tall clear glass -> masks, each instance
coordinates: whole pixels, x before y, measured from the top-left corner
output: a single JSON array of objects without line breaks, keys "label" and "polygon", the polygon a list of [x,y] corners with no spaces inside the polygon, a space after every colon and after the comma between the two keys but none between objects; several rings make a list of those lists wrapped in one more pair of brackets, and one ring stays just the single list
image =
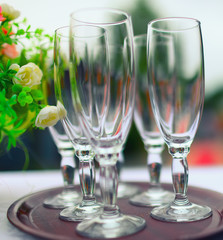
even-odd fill
[{"label": "tall clear glass", "polygon": [[75,151],[69,139],[65,133],[65,132],[61,123],[62,122],[58,122],[54,127],[49,127],[49,131],[53,139],[53,140],[57,147],[58,151],[61,156],[61,159],[60,166],[62,174],[64,186],[64,188],[61,193],[58,194],[54,196],[51,196],[45,199],[43,203],[44,207],[56,209],[60,209],[78,204],[81,200],[81,193],[75,190],[74,187],[74,181],[76,166],[75,160],[74,155],[75,157]]},{"label": "tall clear glass", "polygon": [[[72,103],[70,80],[72,72],[70,70],[71,53],[70,48],[70,26],[66,26],[60,28],[55,31],[54,56],[54,72],[55,90],[58,103],[61,107],[66,109],[67,113],[67,118],[62,120],[63,126],[67,135],[71,141],[76,151],[76,155],[79,160],[79,172],[80,182],[83,198],[80,204],[67,208],[61,211],[59,216],[61,220],[70,221],[74,221],[76,222],[91,218],[101,213],[102,209],[102,205],[96,201],[94,192],[95,186],[95,179],[94,152],[86,137],[85,137],[77,119],[75,110]],[[75,28],[75,34],[81,34],[82,39],[91,39],[92,43],[102,42],[102,49],[104,50],[105,33],[103,29],[90,26],[79,26]],[[81,46],[81,50],[85,51],[86,50],[85,46]],[[98,66],[103,68],[101,69],[107,68],[104,66]],[[104,55],[103,51],[100,52]],[[81,59],[77,60],[81,62]]]},{"label": "tall clear glass", "polygon": [[[91,143],[96,153],[96,159],[99,163],[100,167],[100,184],[101,194],[104,205],[104,209],[102,214],[96,218],[84,221],[77,225],[76,229],[79,234],[85,236],[92,238],[116,238],[132,234],[140,230],[145,227],[145,220],[140,217],[127,215],[121,213],[116,203],[117,197],[118,177],[116,165],[119,156],[127,137],[132,121],[135,97],[134,59],[133,56],[133,33],[131,19],[125,12],[111,9],[102,9],[94,8],[92,9],[79,10],[71,15],[71,25],[82,23],[100,26],[106,29],[108,38],[110,73],[110,86],[108,90],[108,101],[101,99],[95,93],[87,102],[84,96],[88,95],[78,78],[80,75],[77,67],[75,84],[78,86],[73,90],[73,100],[78,113],[80,123],[88,139]],[[101,103],[107,111],[104,119],[98,116],[97,109],[101,109]],[[101,89],[94,81],[90,87],[91,91]],[[75,48],[71,50],[75,53]],[[84,71],[88,72],[87,67]],[[90,114],[91,118],[87,118]]]},{"label": "tall clear glass", "polygon": [[154,20],[148,24],[148,40],[147,44],[148,72],[150,95],[152,106],[157,124],[172,156],[172,177],[175,194],[175,200],[167,205],[155,208],[151,211],[151,216],[159,220],[174,222],[187,222],[200,220],[211,216],[212,212],[208,206],[203,206],[192,203],[187,199],[188,175],[188,169],[187,156],[196,133],[201,117],[203,108],[205,87],[204,76],[204,63],[201,28],[199,20],[187,18],[165,18]]},{"label": "tall clear glass", "polygon": [[[50,196],[45,199],[43,203],[44,207],[56,209],[61,209],[79,203],[81,200],[81,193],[76,191],[74,188],[74,183],[76,166],[75,157],[75,151],[72,144],[69,139],[64,130],[60,121],[54,126],[48,128],[50,134],[54,142],[61,157],[60,162],[60,167],[63,179],[64,187],[61,193],[54,196]],[[40,53],[39,56],[39,64],[43,72],[42,86],[42,90],[44,94],[44,98],[41,104],[48,105],[56,105],[56,98],[54,88],[54,83],[52,75],[53,69],[53,44],[49,41],[41,45],[39,49]]]},{"label": "tall clear glass", "polygon": [[162,153],[164,149],[164,141],[160,133],[155,121],[152,110],[149,94],[149,89],[147,73],[147,57],[146,50],[147,34],[134,36],[135,67],[136,83],[136,102],[135,106],[134,117],[135,123],[142,140],[144,144],[145,149],[147,152],[147,165],[149,173],[151,187],[147,190],[130,198],[130,203],[135,205],[151,207],[166,204],[170,202],[174,199],[174,193],[164,190],[161,186],[160,181],[160,177],[162,166]]}]

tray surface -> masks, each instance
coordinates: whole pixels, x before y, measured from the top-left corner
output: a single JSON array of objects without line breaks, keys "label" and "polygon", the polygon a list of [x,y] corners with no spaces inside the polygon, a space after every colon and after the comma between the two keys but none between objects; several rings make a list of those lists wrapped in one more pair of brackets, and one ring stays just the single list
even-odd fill
[{"label": "tray surface", "polygon": [[[122,238],[127,240],[142,239],[164,240],[181,239],[220,239],[219,236],[222,231],[222,240],[223,238],[223,194],[205,189],[202,189],[194,187],[188,187],[188,196],[189,200],[195,203],[206,205],[212,208],[213,214],[212,216],[205,220],[188,223],[170,223],[158,221],[151,218],[149,214],[152,208],[140,207],[134,206],[128,203],[128,199],[119,199],[118,204],[122,212],[127,214],[141,216],[146,220],[147,224],[145,229],[133,235],[127,236]],[[26,196],[13,203],[8,209],[7,216],[10,222],[16,227],[25,232],[45,239],[60,240],[80,240],[85,238],[78,235],[75,231],[77,223],[61,221],[58,217],[61,210],[43,208],[42,202],[46,198],[62,191],[62,187],[59,188],[49,189]],[[148,183],[140,182],[142,183],[130,183],[139,186],[142,190],[146,190],[149,186]],[[172,190],[172,184],[163,184],[164,189]]]}]

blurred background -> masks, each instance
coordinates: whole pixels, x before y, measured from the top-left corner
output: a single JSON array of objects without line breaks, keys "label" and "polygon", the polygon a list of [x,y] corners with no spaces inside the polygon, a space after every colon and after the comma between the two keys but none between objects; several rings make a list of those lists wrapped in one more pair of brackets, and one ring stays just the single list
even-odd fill
[{"label": "blurred background", "polygon": [[[223,46],[222,42],[223,32],[222,26],[223,18],[222,12],[223,4],[223,0],[189,0],[185,1],[181,0],[80,0],[40,0],[36,1],[32,0],[7,0],[0,3],[6,3],[11,5],[21,13],[20,18],[26,17],[32,28],[42,28],[49,34],[53,35],[55,29],[62,26],[69,24],[69,16],[71,12],[86,7],[109,7],[121,9],[129,13],[132,17],[134,31],[134,35],[146,33],[148,22],[154,18],[175,16],[190,17],[200,20],[202,29],[205,60],[205,79],[206,83],[205,92],[205,103],[203,115],[196,137],[192,145],[190,154],[188,156],[188,163],[192,166],[203,165],[207,166],[219,164],[223,164],[223,70],[222,66]],[[60,157],[47,128],[46,130],[36,130],[23,134],[22,139],[28,148],[30,159],[28,169],[32,170],[49,169],[59,169],[60,161]],[[139,135],[133,121],[133,124],[126,143],[124,153],[126,166],[146,166],[146,153]],[[0,149],[0,171],[17,170],[23,169],[24,163],[24,152],[18,148],[14,148],[10,152],[6,153],[4,149]],[[164,157],[164,164],[169,165],[172,159],[165,148]]]}]

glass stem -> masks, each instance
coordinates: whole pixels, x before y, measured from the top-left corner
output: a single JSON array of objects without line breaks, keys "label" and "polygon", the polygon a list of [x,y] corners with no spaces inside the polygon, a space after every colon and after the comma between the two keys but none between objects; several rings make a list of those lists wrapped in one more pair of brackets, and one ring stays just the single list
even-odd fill
[{"label": "glass stem", "polygon": [[82,204],[85,205],[89,205],[93,204],[96,200],[94,192],[95,188],[95,172],[94,155],[92,151],[78,150],[76,150],[76,156],[78,157],[79,161],[79,173],[80,185],[83,196]]},{"label": "glass stem", "polygon": [[[117,199],[118,181],[118,173],[117,169],[116,164],[118,158],[118,154],[108,154],[107,156],[107,160],[106,162],[105,155],[101,156],[100,161],[99,159],[100,167],[100,185],[102,201],[104,205],[104,209],[102,217],[104,218],[108,218],[121,215],[120,214],[119,208],[116,204]],[[106,164],[109,163],[111,164]]]},{"label": "glass stem", "polygon": [[147,163],[150,179],[150,183],[154,189],[161,188],[160,181],[160,175],[162,167],[162,152],[164,148],[164,146],[163,145],[159,145],[159,147],[150,145],[146,150],[147,150]]},{"label": "glass stem", "polygon": [[169,147],[169,151],[173,158],[172,165],[172,174],[173,186],[175,194],[175,199],[173,203],[174,205],[179,206],[185,205],[189,205],[190,203],[187,197],[188,179],[188,165],[186,157],[190,150],[189,147],[183,147]]},{"label": "glass stem", "polygon": [[61,156],[62,157],[60,166],[62,173],[64,183],[64,187],[65,187],[64,191],[68,191],[72,189],[73,189],[74,185],[75,170],[76,166],[74,156],[74,149],[59,149],[59,152]]}]

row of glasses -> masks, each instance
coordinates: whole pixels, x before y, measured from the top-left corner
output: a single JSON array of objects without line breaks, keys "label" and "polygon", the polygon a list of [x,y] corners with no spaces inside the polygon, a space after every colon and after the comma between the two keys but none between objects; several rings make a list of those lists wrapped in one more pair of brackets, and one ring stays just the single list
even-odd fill
[{"label": "row of glasses", "polygon": [[[81,148],[83,154],[89,154],[93,149],[100,166],[100,185],[103,210],[89,217],[78,224],[76,230],[81,235],[93,238],[115,238],[128,235],[137,232],[145,227],[145,220],[139,217],[122,214],[116,204],[117,195],[118,179],[116,164],[131,125],[134,108],[135,96],[135,87],[133,41],[133,35],[131,19],[125,12],[109,9],[89,9],[77,11],[71,15],[70,37],[65,37],[69,44],[68,58],[69,76],[66,84],[64,76],[60,77],[61,64],[57,55],[58,50],[55,46],[55,54],[56,81],[55,87],[57,98],[67,110],[67,116],[62,122],[67,134],[74,145],[75,149]],[[194,19],[171,18],[152,21],[149,25],[146,45],[147,57],[141,58],[147,61],[148,87],[143,79],[142,84],[147,91],[142,98],[146,98],[147,119],[151,117],[151,103],[154,116],[160,132],[150,118],[150,124],[139,122],[140,114],[137,119],[137,112],[142,113],[143,104],[139,102],[139,107],[136,111],[135,117],[138,122],[139,133],[143,124],[147,132],[147,136],[142,135],[146,148],[151,149],[148,162],[151,175],[152,190],[157,202],[162,194],[170,194],[169,204],[153,209],[150,215],[159,220],[166,221],[185,222],[199,220],[209,217],[212,213],[210,208],[206,206],[200,206],[189,202],[186,195],[187,190],[188,170],[186,157],[200,121],[204,98],[203,54],[200,23]],[[173,156],[172,173],[175,198],[172,202],[173,195],[160,187],[159,176],[162,163],[160,155],[163,148],[163,142],[160,135],[168,145],[169,151]],[[92,183],[92,176],[85,183]],[[90,146],[90,151],[82,146]],[[60,43],[59,37],[55,45]],[[65,101],[69,95],[69,102]],[[141,60],[136,56],[137,62]],[[61,39],[64,34],[59,34]],[[145,194],[150,194],[149,189]],[[149,206],[154,206],[155,201]],[[67,83],[67,90],[64,89]]]}]

